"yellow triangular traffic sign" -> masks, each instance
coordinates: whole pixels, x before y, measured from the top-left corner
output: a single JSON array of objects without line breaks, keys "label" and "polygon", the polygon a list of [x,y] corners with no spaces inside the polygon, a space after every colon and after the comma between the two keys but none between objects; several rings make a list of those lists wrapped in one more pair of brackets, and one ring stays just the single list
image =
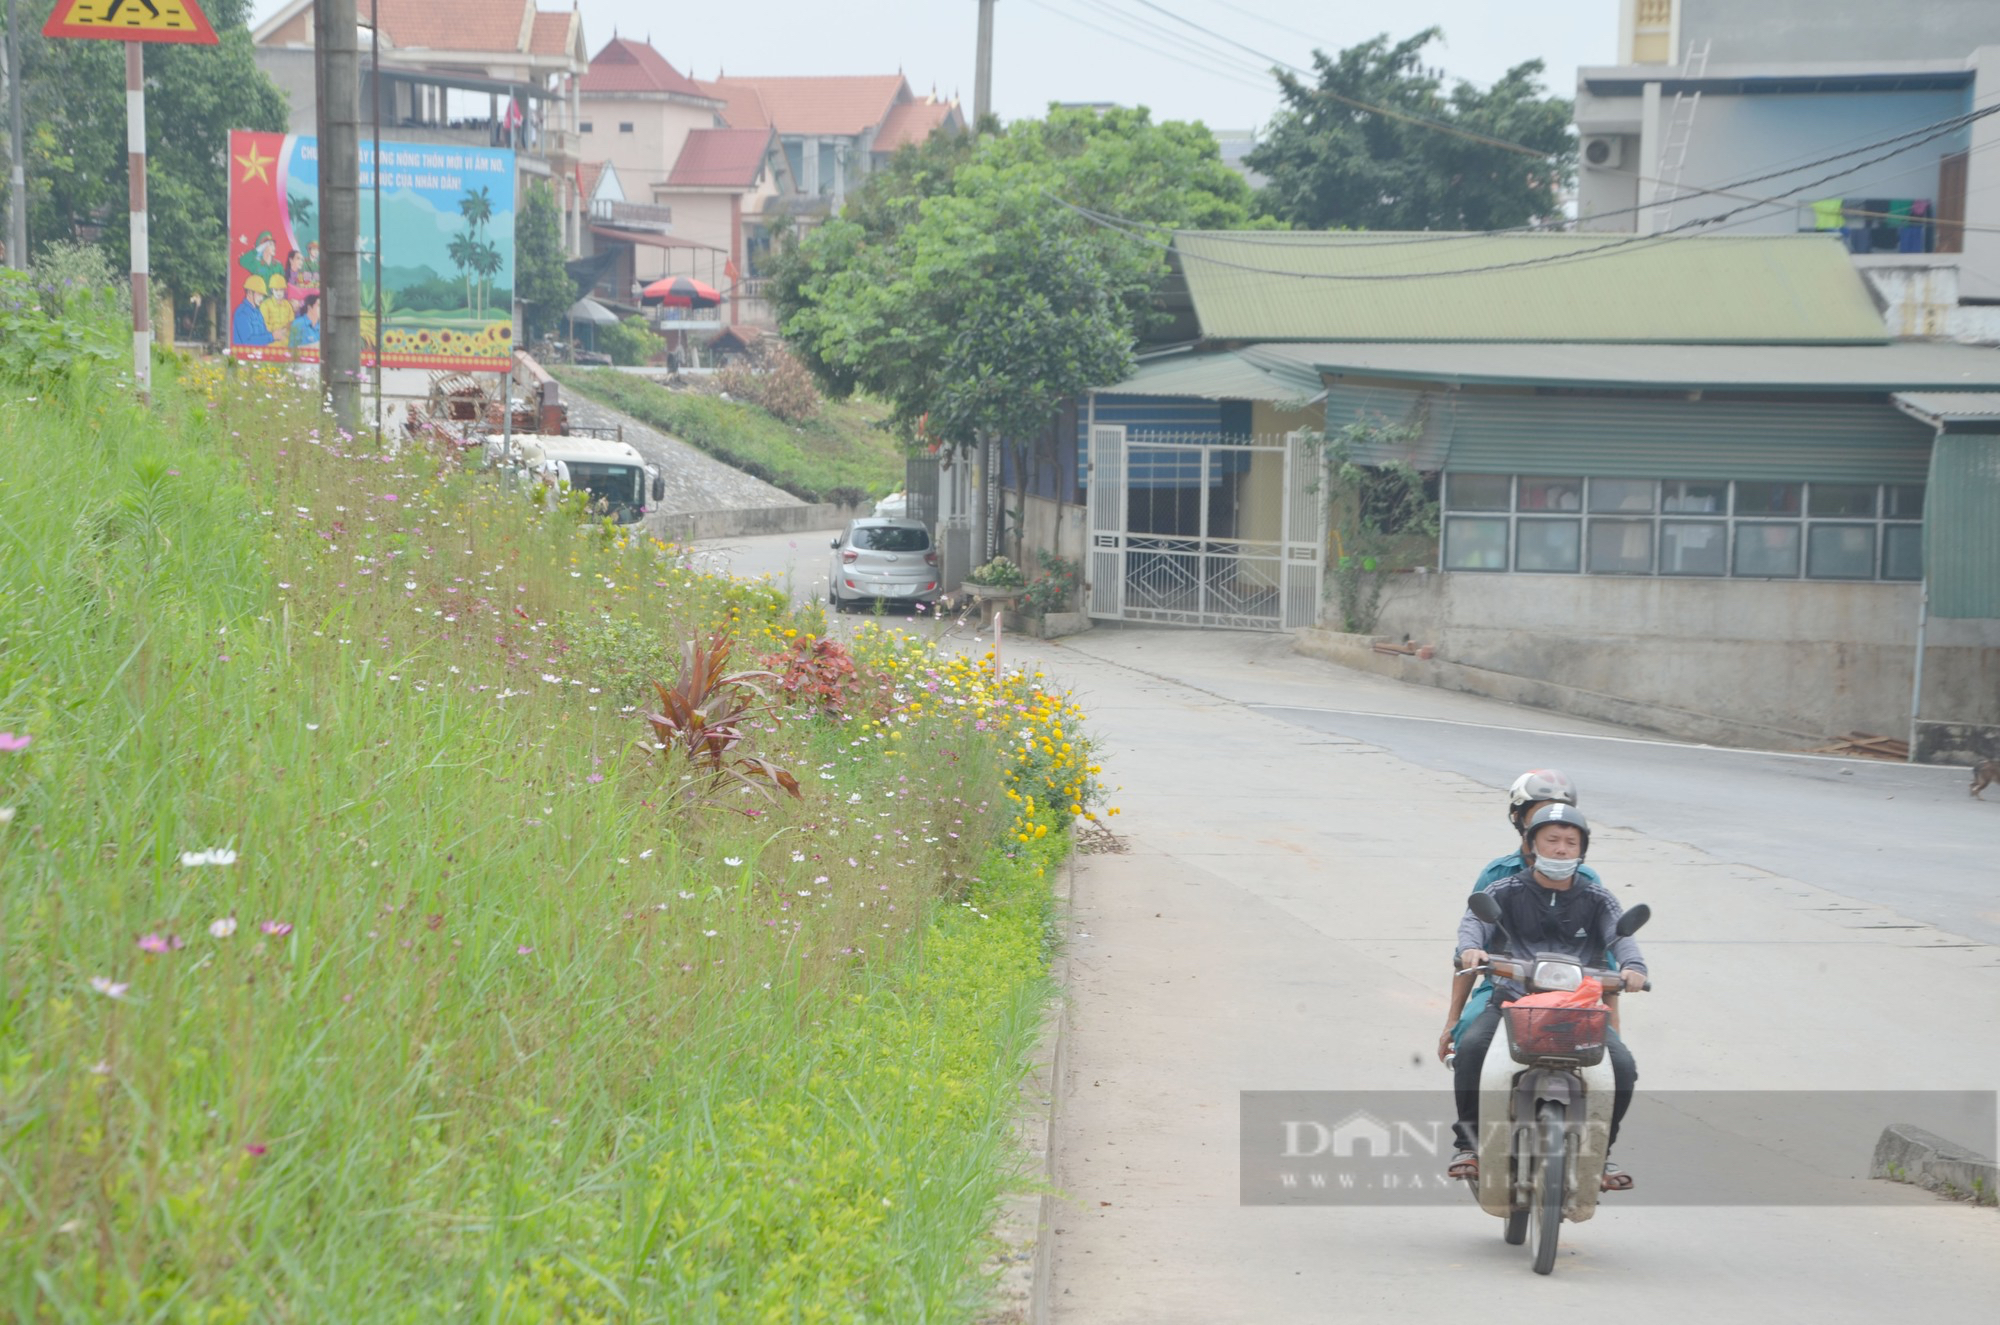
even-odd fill
[{"label": "yellow triangular traffic sign", "polygon": [[218,44],[218,38],[196,0],[59,0],[42,30],[44,36],[166,43]]}]

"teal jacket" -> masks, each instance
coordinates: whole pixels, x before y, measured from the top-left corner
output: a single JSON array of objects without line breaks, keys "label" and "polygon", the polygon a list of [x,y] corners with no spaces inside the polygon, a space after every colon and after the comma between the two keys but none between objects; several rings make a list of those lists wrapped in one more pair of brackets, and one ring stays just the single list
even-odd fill
[{"label": "teal jacket", "polygon": [[[1493,860],[1478,875],[1473,886],[1473,892],[1482,892],[1492,885],[1527,868],[1527,864],[1520,851],[1516,850]],[[1493,989],[1491,977],[1484,977],[1468,998],[1463,1011],[1452,1032],[1453,1041],[1461,1039],[1472,1023],[1490,1005]],[[1601,884],[1601,879],[1592,868],[1586,865],[1579,867],[1578,876],[1589,882]]]}]

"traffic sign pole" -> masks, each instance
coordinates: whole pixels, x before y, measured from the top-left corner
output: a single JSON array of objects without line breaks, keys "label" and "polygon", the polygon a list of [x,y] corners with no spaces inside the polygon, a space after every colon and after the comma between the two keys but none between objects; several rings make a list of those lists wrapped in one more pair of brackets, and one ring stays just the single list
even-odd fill
[{"label": "traffic sign pole", "polygon": [[151,309],[144,94],[142,44],[151,42],[216,45],[219,41],[197,0],[57,0],[42,30],[45,37],[112,40],[126,42],[125,48],[134,384],[141,401],[150,402]]},{"label": "traffic sign pole", "polygon": [[133,318],[133,366],[135,387],[142,402],[150,401],[150,360],[151,346],[149,234],[146,164],[146,140],[142,43],[128,42],[125,46],[130,215],[131,295]]}]

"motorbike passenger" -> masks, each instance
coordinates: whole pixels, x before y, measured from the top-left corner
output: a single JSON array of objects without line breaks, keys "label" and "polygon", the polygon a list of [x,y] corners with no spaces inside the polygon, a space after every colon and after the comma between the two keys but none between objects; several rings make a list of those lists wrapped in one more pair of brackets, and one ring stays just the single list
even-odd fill
[{"label": "motorbike passenger", "polygon": [[[1635,990],[1645,985],[1647,969],[1636,940],[1615,933],[1622,907],[1601,884],[1584,877],[1582,863],[1588,849],[1590,830],[1586,817],[1569,804],[1545,804],[1528,819],[1523,837],[1529,866],[1496,883],[1488,890],[1502,911],[1508,931],[1529,951],[1509,955],[1528,958],[1539,952],[1562,953],[1587,966],[1598,966],[1609,950],[1622,976],[1624,989]],[[1526,990],[1512,978],[1495,978],[1496,996],[1458,1039],[1454,1064],[1458,1152],[1448,1172],[1454,1178],[1476,1178],[1479,1083],[1484,1060],[1501,1022],[1501,1004],[1525,997]],[[1607,1033],[1607,1049],[1615,1085],[1609,1141],[1614,1145],[1637,1078],[1636,1062],[1615,1028]],[[1500,931],[1467,910],[1461,918],[1456,946],[1461,971],[1484,965]],[[1603,1184],[1604,1190],[1628,1190],[1632,1178],[1607,1162]]]},{"label": "motorbike passenger", "polygon": [[[1535,769],[1521,774],[1510,787],[1508,817],[1517,837],[1523,836],[1528,819],[1546,804],[1577,805],[1579,797],[1573,781],[1557,769]],[[1436,1049],[1440,1061],[1445,1061],[1455,1040],[1459,1040],[1490,1002],[1493,989],[1492,980],[1458,972],[1453,979],[1447,1018]],[[1487,863],[1475,880],[1472,891],[1480,892],[1528,867],[1520,845],[1514,850]],[[1598,885],[1602,879],[1587,865],[1578,871],[1584,881]]]}]

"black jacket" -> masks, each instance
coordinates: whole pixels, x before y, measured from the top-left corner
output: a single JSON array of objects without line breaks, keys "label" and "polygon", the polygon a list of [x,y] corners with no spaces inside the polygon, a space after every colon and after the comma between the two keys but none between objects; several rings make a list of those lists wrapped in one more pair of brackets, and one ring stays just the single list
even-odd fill
[{"label": "black jacket", "polygon": [[[1635,939],[1616,935],[1616,926],[1624,908],[1602,885],[1575,878],[1568,890],[1549,889],[1536,882],[1528,869],[1493,884],[1486,892],[1500,906],[1506,927],[1528,951],[1506,953],[1519,959],[1540,952],[1561,953],[1594,968],[1603,966],[1606,951],[1612,953],[1619,968],[1647,969]],[[1472,947],[1490,952],[1508,951],[1497,927],[1482,922],[1468,910],[1462,915],[1454,957]],[[1495,978],[1501,1001],[1522,997],[1526,991],[1515,981]]]}]

